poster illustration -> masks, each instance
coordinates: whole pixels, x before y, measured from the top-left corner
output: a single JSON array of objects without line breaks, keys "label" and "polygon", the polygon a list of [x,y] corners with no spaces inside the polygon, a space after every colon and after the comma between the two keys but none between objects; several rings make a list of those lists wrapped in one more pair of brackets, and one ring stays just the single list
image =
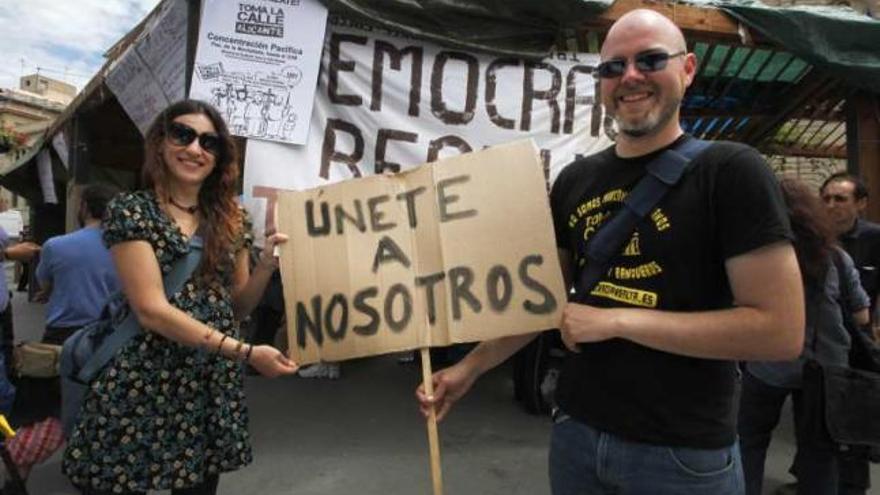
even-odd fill
[{"label": "poster illustration", "polygon": [[202,20],[190,97],[211,102],[221,112],[234,135],[297,144],[306,142],[320,60],[327,14],[326,8],[317,0],[206,0],[203,4]]}]

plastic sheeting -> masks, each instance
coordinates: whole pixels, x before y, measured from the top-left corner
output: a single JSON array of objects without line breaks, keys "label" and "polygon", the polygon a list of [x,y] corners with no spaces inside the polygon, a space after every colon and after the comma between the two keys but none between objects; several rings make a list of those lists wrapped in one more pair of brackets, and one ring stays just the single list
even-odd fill
[{"label": "plastic sheeting", "polygon": [[880,21],[845,7],[801,6],[774,8],[751,2],[725,2],[716,4],[721,9],[792,53],[818,68],[836,75],[854,86],[880,93]]},{"label": "plastic sheeting", "polygon": [[614,0],[321,0],[333,13],[379,25],[387,29],[401,31],[412,36],[430,39],[443,45],[510,55],[541,58],[547,55],[562,33],[608,8]]}]

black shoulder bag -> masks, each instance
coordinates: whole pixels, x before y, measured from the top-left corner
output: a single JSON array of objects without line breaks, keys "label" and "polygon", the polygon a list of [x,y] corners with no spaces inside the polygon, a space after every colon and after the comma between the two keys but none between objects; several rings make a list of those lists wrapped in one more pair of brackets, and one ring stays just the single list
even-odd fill
[{"label": "black shoulder bag", "polygon": [[[61,355],[60,370],[62,399],[61,418],[65,438],[69,437],[78,421],[81,408],[92,382],[116,356],[119,351],[137,335],[143,332],[135,314],[129,307],[124,295],[121,291],[108,301],[103,310],[100,319],[78,330],[64,342]],[[170,272],[163,276],[163,284],[166,297],[170,298],[180,291],[200,263],[204,243],[200,237],[195,236],[191,239],[187,255],[175,261]]]},{"label": "black shoulder bag", "polygon": [[[646,165],[646,173],[624,200],[624,206],[601,227],[587,245],[587,266],[579,275],[577,285],[578,302],[584,302],[608,268],[613,257],[617,255],[631,236],[639,222],[649,214],[666,194],[677,184],[689,168],[690,162],[699,154],[710,146],[709,142],[694,138],[690,138],[663,152]],[[550,330],[543,333],[514,357],[514,384],[515,398],[521,401],[528,412],[536,414],[550,411],[556,382],[565,352],[557,330]]]},{"label": "black shoulder bag", "polygon": [[850,366],[824,365],[816,359],[816,336],[810,344],[814,355],[803,364],[803,398],[804,420],[809,429],[811,438],[821,445],[833,444],[842,452],[854,452],[860,456],[866,456],[880,448],[880,421],[876,418],[880,407],[880,350],[866,333],[857,328],[845,303],[848,299],[847,288],[844,272],[845,268],[840,252],[835,248],[830,255],[838,274],[840,293],[839,305],[843,315],[844,325],[851,339]]}]

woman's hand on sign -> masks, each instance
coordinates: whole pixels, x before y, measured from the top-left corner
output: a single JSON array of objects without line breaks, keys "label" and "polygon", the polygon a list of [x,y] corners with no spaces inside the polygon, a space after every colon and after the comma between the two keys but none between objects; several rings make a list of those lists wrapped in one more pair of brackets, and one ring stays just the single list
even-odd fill
[{"label": "woman's hand on sign", "polygon": [[450,410],[453,404],[465,395],[472,386],[479,374],[464,361],[455,365],[437,372],[432,375],[433,393],[430,397],[426,394],[424,384],[420,385],[416,391],[416,397],[420,404],[420,409],[425,418],[429,417],[432,408],[435,408],[438,421],[442,420]]},{"label": "woman's hand on sign", "polygon": [[299,368],[298,364],[288,358],[276,348],[268,345],[256,345],[250,352],[248,363],[262,375],[271,378],[296,373]]},{"label": "woman's hand on sign", "polygon": [[616,330],[618,324],[615,309],[604,309],[576,303],[568,303],[564,309],[560,329],[561,337],[567,348],[573,352],[579,352],[577,344],[604,341],[618,336]]},{"label": "woman's hand on sign", "polygon": [[258,265],[270,271],[273,271],[278,268],[278,255],[276,247],[287,242],[288,240],[288,236],[282,233],[274,232],[267,236],[264,246],[259,258]]}]

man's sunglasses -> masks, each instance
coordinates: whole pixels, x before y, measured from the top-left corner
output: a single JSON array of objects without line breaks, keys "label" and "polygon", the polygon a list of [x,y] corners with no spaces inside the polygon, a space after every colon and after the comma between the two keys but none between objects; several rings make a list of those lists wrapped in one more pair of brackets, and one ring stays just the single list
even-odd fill
[{"label": "man's sunglasses", "polygon": [[221,138],[215,133],[205,133],[199,134],[196,130],[189,126],[178,122],[172,122],[168,125],[167,132],[167,136],[173,144],[184,147],[188,146],[197,139],[201,148],[215,157],[219,157],[223,151],[223,146]]},{"label": "man's sunglasses", "polygon": [[[687,51],[682,51],[670,54],[662,51],[650,51],[637,54],[634,58],[634,65],[642,73],[654,72],[662,70],[667,66],[669,59],[680,56],[685,55]],[[620,77],[625,73],[627,65],[627,59],[623,58],[616,58],[600,63],[597,67],[595,73],[597,77],[607,79]]]}]

